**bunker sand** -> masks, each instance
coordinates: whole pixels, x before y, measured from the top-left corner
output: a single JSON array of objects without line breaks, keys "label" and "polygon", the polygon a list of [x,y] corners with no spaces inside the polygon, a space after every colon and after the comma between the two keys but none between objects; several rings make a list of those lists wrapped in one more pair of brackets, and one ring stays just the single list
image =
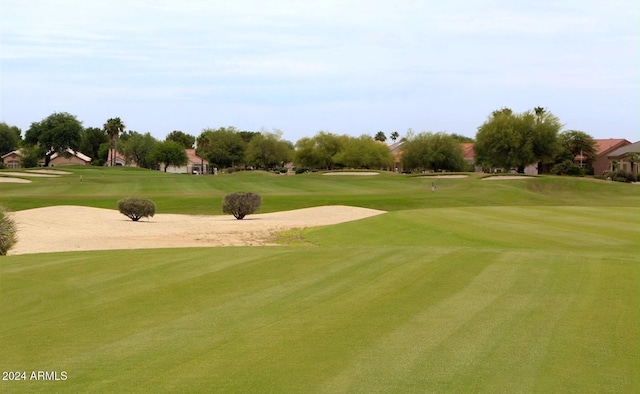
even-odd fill
[{"label": "bunker sand", "polygon": [[13,212],[9,213],[16,223],[18,230],[18,241],[14,248],[9,251],[8,255],[72,251],[190,247],[235,246],[254,246],[269,245],[269,239],[277,232],[290,229],[330,225],[361,219],[385,213],[379,210],[345,206],[326,206],[271,213],[250,215],[242,220],[237,220],[230,215],[223,216],[160,214],[134,222],[115,210],[75,206],[56,206]]}]

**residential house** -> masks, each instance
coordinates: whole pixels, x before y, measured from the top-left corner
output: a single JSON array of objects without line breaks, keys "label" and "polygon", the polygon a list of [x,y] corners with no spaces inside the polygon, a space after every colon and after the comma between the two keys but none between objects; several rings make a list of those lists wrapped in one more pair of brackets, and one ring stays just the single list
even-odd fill
[{"label": "residential house", "polygon": [[5,154],[1,156],[2,161],[5,167],[9,169],[16,169],[21,168],[22,164],[22,154],[20,150],[15,150]]},{"label": "residential house", "polygon": [[[60,154],[57,152],[51,155],[49,165],[51,167],[55,166],[78,165],[90,165],[92,159],[86,155],[80,152],[67,148],[63,154]],[[44,165],[44,161],[41,159],[41,165]]]},{"label": "residential house", "polygon": [[596,160],[592,163],[595,175],[601,175],[610,170],[611,168],[611,159],[607,157],[614,151],[624,146],[631,144],[627,139],[617,139],[611,138],[609,139],[596,139]]},{"label": "residential house", "polygon": [[196,150],[192,148],[193,149],[186,149],[187,159],[188,157],[188,162],[186,165],[178,167],[174,166],[168,166],[166,172],[175,173],[198,174],[208,173],[209,169],[208,170],[209,164],[207,160],[196,155]]},{"label": "residential house", "polygon": [[[640,141],[634,143],[625,145],[609,153],[607,156],[609,163],[616,161],[618,162],[616,169],[620,169],[626,171],[636,174],[638,174],[638,169],[639,163],[636,161],[629,160],[629,155],[634,153],[640,157]],[[613,166],[609,169],[613,170]]]},{"label": "residential house", "polygon": [[[64,154],[54,153],[50,158],[49,166],[81,165],[90,165],[92,159],[80,152],[68,148]],[[2,161],[6,168],[17,169],[22,167],[22,152],[19,150],[15,150],[2,156]],[[45,161],[44,158],[38,161],[39,166],[44,166]]]}]

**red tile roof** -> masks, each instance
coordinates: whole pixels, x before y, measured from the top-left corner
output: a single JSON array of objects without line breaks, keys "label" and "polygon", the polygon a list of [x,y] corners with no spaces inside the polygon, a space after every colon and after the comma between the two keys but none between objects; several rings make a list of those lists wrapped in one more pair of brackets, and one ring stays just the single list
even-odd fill
[{"label": "red tile roof", "polygon": [[189,163],[199,164],[203,163],[208,165],[208,161],[205,159],[203,159],[196,155],[196,150],[194,149],[186,149],[187,156],[189,161]]},{"label": "red tile roof", "polygon": [[461,143],[461,147],[462,145],[464,159],[471,160],[475,159],[474,143]]},{"label": "red tile roof", "polygon": [[630,144],[629,140],[623,139],[618,139],[611,138],[607,139],[595,139],[596,143],[595,147],[596,149],[596,155],[599,156],[609,153],[609,152],[622,146]]}]

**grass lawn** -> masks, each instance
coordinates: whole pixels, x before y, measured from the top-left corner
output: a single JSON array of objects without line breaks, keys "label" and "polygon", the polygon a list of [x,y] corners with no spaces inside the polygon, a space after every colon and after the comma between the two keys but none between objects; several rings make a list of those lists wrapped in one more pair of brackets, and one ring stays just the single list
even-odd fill
[{"label": "grass lawn", "polygon": [[0,392],[310,392],[328,393],[417,392],[640,392],[640,190],[639,186],[570,178],[550,177],[484,182],[476,175],[463,179],[438,179],[436,193],[430,193],[431,179],[388,174],[373,177],[277,176],[255,172],[212,177],[173,175],[138,170],[73,168],[73,175],[52,179],[34,179],[31,184],[0,184],[0,203],[17,210],[60,203],[115,208],[116,200],[133,193],[156,200],[159,212],[219,214],[225,193],[242,190],[261,193],[265,212],[328,204],[354,205],[387,210],[387,214],[339,225],[294,231],[283,237],[283,246],[83,252],[0,257],[0,368],[7,371],[66,371],[67,381],[0,381]]}]

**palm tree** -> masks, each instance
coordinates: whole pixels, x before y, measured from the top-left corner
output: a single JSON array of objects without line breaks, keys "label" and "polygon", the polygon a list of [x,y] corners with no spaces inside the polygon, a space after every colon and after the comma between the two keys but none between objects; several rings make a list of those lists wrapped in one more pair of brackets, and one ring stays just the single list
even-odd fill
[{"label": "palm tree", "polygon": [[392,138],[392,140],[394,144],[399,137],[399,133],[397,131],[393,131],[390,135],[391,140]]},{"label": "palm tree", "polygon": [[384,132],[382,131],[378,131],[375,136],[374,139],[374,140],[383,142],[386,141],[386,137],[387,138]]},{"label": "palm tree", "polygon": [[110,152],[111,160],[110,165],[115,167],[115,143],[120,133],[124,132],[126,126],[124,125],[119,117],[108,119],[103,128],[110,138]]}]

